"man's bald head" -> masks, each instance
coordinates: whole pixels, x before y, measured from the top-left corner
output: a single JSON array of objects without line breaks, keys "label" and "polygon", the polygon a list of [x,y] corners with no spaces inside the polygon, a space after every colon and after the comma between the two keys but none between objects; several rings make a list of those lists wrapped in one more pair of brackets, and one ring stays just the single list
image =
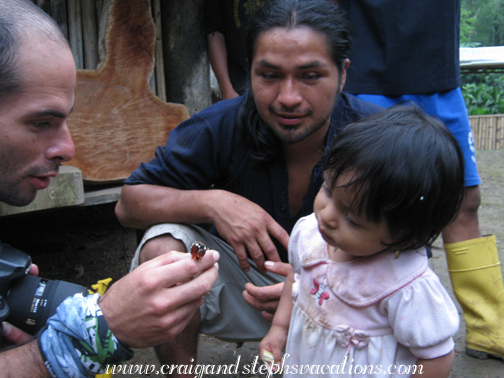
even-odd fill
[{"label": "man's bald head", "polygon": [[59,44],[68,48],[68,42],[57,24],[45,13],[41,9],[30,2],[25,0],[2,0],[0,3],[0,101],[9,95],[23,90],[21,83],[18,64],[23,42],[27,38],[39,38],[40,40]]}]

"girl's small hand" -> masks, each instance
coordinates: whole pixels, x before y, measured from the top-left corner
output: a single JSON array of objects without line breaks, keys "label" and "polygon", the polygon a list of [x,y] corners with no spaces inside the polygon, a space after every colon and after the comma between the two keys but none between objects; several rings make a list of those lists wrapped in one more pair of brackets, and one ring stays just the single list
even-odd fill
[{"label": "girl's small hand", "polygon": [[[268,334],[264,337],[259,346],[260,351],[260,355],[264,363],[266,363],[272,372],[276,372],[280,368],[282,361],[282,351],[285,347],[287,338],[288,329],[276,325],[272,325]],[[273,362],[268,357],[268,353],[271,353],[273,356]],[[264,355],[267,358],[263,358]]]},{"label": "girl's small hand", "polygon": [[[257,310],[262,311],[262,315],[267,321],[272,322],[275,313],[277,309],[284,285],[283,282],[269,286],[256,286],[250,283],[245,284],[245,289],[242,293],[243,297],[246,302]],[[287,277],[292,271],[291,266],[287,263],[280,262],[266,261],[264,265],[268,271]]]}]

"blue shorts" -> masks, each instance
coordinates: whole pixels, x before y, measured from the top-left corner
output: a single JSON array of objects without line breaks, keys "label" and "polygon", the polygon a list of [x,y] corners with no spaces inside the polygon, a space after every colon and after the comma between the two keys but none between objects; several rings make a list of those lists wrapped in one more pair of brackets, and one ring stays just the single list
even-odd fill
[{"label": "blue shorts", "polygon": [[369,95],[365,94],[355,95],[359,98],[379,105],[387,108],[395,104],[403,102],[413,102],[423,109],[427,114],[441,119],[457,140],[464,156],[465,178],[465,187],[480,185],[481,181],[477,170],[474,141],[462,92],[460,88],[437,93],[405,95],[390,97],[379,95]]}]

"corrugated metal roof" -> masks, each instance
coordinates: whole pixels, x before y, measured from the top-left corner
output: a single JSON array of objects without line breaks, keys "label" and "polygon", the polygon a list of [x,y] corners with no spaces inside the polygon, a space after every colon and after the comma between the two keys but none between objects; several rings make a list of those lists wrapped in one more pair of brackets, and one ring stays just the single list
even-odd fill
[{"label": "corrugated metal roof", "polygon": [[491,47],[461,48],[460,49],[460,66],[462,71],[485,70],[499,70],[504,69],[504,46],[493,46]]}]

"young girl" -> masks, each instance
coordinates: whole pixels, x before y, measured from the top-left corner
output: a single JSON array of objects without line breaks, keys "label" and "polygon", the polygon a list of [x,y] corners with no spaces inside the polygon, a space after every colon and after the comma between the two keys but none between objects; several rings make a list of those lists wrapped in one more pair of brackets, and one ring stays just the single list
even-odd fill
[{"label": "young girl", "polygon": [[462,198],[464,185],[462,155],[454,138],[441,123],[414,107],[399,105],[347,126],[337,137],[325,160],[325,181],[315,200],[313,214],[299,220],[292,232],[289,245],[289,258],[293,271],[286,280],[281,300],[270,330],[260,345],[261,356],[266,351],[273,354],[277,370],[283,369],[283,376],[386,377],[448,377],[453,362],[454,336],[458,328],[459,320],[457,310],[435,274],[428,266],[426,249],[457,214]]}]

